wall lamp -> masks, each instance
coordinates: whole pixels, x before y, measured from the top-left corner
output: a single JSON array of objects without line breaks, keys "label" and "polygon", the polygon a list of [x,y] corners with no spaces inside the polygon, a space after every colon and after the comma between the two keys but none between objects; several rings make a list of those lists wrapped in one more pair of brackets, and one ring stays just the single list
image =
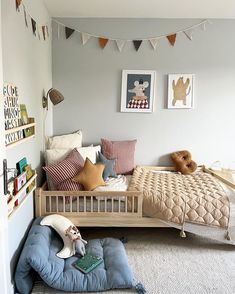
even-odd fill
[{"label": "wall lamp", "polygon": [[52,87],[42,99],[42,105],[44,109],[45,107],[48,111],[48,98],[50,98],[50,99],[53,104],[53,105],[57,105],[58,104],[64,100],[64,96],[57,90],[53,88]]}]

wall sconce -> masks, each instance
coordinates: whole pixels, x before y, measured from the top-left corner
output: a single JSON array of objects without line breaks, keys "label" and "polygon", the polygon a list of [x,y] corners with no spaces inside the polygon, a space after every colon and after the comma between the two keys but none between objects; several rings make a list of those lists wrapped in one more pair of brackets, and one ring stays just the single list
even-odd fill
[{"label": "wall sconce", "polygon": [[53,105],[57,105],[58,104],[64,100],[64,96],[57,90],[53,88],[52,87],[42,99],[42,105],[44,109],[45,107],[48,111],[48,98],[50,98],[50,99],[53,104]]}]

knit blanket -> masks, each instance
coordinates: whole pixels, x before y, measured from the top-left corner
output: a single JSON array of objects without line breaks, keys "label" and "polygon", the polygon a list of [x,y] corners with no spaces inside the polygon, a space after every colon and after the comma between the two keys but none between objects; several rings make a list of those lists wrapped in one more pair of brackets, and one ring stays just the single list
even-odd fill
[{"label": "knit blanket", "polygon": [[187,222],[195,223],[203,225],[214,226],[228,229],[229,224],[230,208],[229,199],[222,187],[214,177],[209,174],[199,171],[189,175],[184,175],[177,173],[163,173],[155,172],[145,168],[137,167],[134,171],[128,190],[131,191],[143,191],[143,214],[150,217],[156,217],[165,221],[180,224]]}]

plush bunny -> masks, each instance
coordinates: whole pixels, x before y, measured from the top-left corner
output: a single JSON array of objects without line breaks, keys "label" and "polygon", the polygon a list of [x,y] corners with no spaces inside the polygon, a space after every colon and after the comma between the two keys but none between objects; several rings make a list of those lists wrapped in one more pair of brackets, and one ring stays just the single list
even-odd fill
[{"label": "plush bunny", "polygon": [[65,231],[65,235],[69,237],[71,241],[73,241],[75,253],[77,253],[83,256],[84,256],[86,252],[85,250],[85,246],[87,243],[87,241],[83,240],[81,236],[80,232],[77,228],[76,226],[69,226],[67,230]]}]

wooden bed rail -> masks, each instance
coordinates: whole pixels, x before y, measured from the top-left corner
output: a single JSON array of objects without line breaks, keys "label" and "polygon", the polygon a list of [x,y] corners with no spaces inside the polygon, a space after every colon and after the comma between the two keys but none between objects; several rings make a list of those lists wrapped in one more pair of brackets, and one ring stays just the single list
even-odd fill
[{"label": "wooden bed rail", "polygon": [[117,222],[119,219],[123,221],[124,218],[128,219],[142,217],[142,203],[143,199],[142,192],[134,191],[86,191],[46,191],[47,184],[44,184],[41,188],[37,188],[35,194],[36,216],[45,216],[51,214],[58,213],[74,220],[75,225],[79,218],[79,225],[82,219],[85,224],[86,220],[92,221],[90,220],[94,217],[94,225],[98,218],[103,218],[107,221],[109,217],[115,218]]}]

